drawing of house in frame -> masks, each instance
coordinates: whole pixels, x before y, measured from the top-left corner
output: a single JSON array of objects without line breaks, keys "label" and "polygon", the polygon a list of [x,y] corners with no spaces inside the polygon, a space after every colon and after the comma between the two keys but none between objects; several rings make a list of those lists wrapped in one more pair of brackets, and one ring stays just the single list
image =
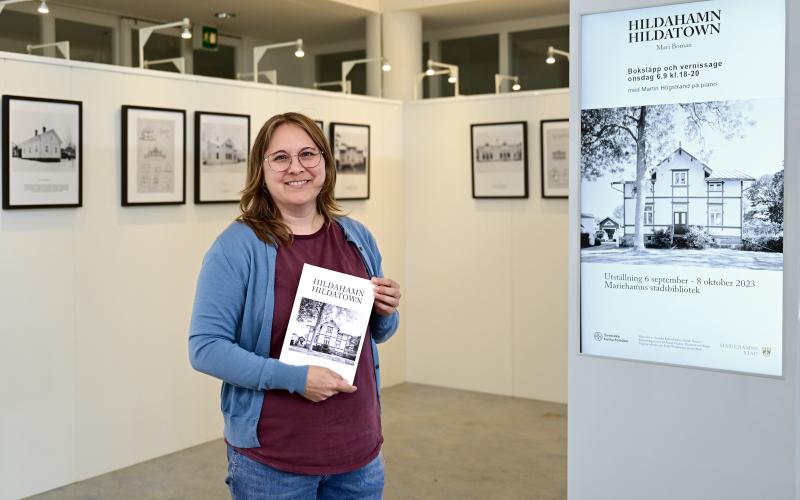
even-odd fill
[{"label": "drawing of house in frame", "polygon": [[[742,242],[743,194],[756,179],[738,170],[713,170],[681,147],[679,147],[650,171],[650,178],[646,183],[648,190],[645,197],[643,226],[646,240],[650,239],[655,231],[671,229],[675,238],[684,237],[690,225],[705,228],[721,245],[736,245]],[[633,237],[635,230],[635,210],[636,206],[635,181],[625,181],[611,184],[622,184],[624,205],[624,237],[628,239]]]},{"label": "drawing of house in frame", "polygon": [[38,129],[34,130],[34,136],[22,142],[19,146],[22,158],[24,159],[45,162],[57,162],[61,160],[61,150],[63,141],[53,129],[49,130],[45,127],[43,127],[40,135]]}]

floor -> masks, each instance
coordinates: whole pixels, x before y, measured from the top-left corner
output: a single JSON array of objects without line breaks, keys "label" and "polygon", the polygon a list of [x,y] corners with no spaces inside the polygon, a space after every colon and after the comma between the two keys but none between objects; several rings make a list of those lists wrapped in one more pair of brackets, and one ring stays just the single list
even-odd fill
[{"label": "floor", "polygon": [[[382,391],[384,449],[387,465],[385,499],[507,499],[566,500],[566,405],[413,384],[401,384]],[[224,480],[226,469],[224,442],[217,440],[211,442],[32,497],[41,500],[104,500],[229,499]]]}]

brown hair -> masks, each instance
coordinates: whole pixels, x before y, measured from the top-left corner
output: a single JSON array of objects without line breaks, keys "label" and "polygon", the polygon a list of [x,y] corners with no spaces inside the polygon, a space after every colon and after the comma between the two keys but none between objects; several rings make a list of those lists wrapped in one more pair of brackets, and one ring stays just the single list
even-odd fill
[{"label": "brown hair", "polygon": [[274,115],[266,121],[256,137],[250,152],[246,185],[242,192],[240,203],[241,214],[237,220],[247,224],[263,242],[270,244],[290,244],[293,237],[291,230],[283,221],[280,211],[266,187],[264,167],[264,157],[276,129],[285,124],[294,124],[306,132],[323,155],[326,177],[323,185],[316,199],[317,212],[324,217],[326,224],[330,223],[334,218],[341,214],[341,209],[334,198],[334,188],[336,180],[335,163],[330,145],[317,123],[305,115],[293,112]]}]

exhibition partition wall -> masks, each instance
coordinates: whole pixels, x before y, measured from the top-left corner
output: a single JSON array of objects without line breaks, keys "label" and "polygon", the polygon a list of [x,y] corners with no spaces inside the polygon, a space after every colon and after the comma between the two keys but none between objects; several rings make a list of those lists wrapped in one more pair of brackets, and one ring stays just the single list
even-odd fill
[{"label": "exhibition partition wall", "polygon": [[[795,1],[769,0],[757,4],[744,0],[666,3],[660,0],[571,0],[571,14],[570,177],[569,312],[569,408],[568,491],[571,499],[800,499],[798,476],[798,235],[798,165],[800,161],[800,7]],[[579,236],[586,224],[607,220],[612,212],[618,217],[621,247],[589,247]]]},{"label": "exhibition partition wall", "polygon": [[[0,274],[2,278],[0,376],[4,382],[0,391],[0,499],[11,499],[33,494],[221,437],[218,382],[189,368],[187,350],[188,325],[196,279],[203,254],[220,231],[238,214],[237,204],[194,204],[194,113],[198,111],[249,115],[251,141],[269,115],[296,109],[324,122],[354,123],[370,126],[370,199],[342,202],[345,210],[371,228],[383,252],[385,273],[402,281],[405,272],[402,157],[403,111],[401,102],[118,67],[0,53],[0,94],[77,101],[82,103],[82,207],[76,208],[17,209],[0,211]],[[121,207],[121,112],[123,105],[185,110],[186,204]],[[406,380],[402,324],[397,341],[381,346],[381,366],[384,386]],[[31,181],[45,187],[47,173]],[[65,147],[62,159],[74,155]],[[32,127],[28,135],[39,137]]]},{"label": "exhibition partition wall", "polygon": [[[406,276],[404,304],[407,338],[407,377],[412,382],[560,402],[566,402],[566,331],[567,199],[542,198],[541,137],[542,120],[567,119],[569,93],[562,90],[406,102],[405,107],[405,144]],[[492,154],[507,155],[506,162],[480,162]],[[567,165],[563,146],[558,156]],[[483,189],[474,198],[473,186]]]}]

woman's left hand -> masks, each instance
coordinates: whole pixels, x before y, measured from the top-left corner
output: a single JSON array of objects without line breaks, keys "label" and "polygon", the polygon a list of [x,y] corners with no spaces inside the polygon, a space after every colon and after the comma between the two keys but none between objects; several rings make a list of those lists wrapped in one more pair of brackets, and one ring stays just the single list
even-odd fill
[{"label": "woman's left hand", "polygon": [[375,312],[381,315],[386,316],[390,315],[395,312],[400,303],[400,299],[402,295],[400,291],[400,285],[394,280],[387,278],[372,277],[371,281],[375,286],[375,299],[373,308]]}]

